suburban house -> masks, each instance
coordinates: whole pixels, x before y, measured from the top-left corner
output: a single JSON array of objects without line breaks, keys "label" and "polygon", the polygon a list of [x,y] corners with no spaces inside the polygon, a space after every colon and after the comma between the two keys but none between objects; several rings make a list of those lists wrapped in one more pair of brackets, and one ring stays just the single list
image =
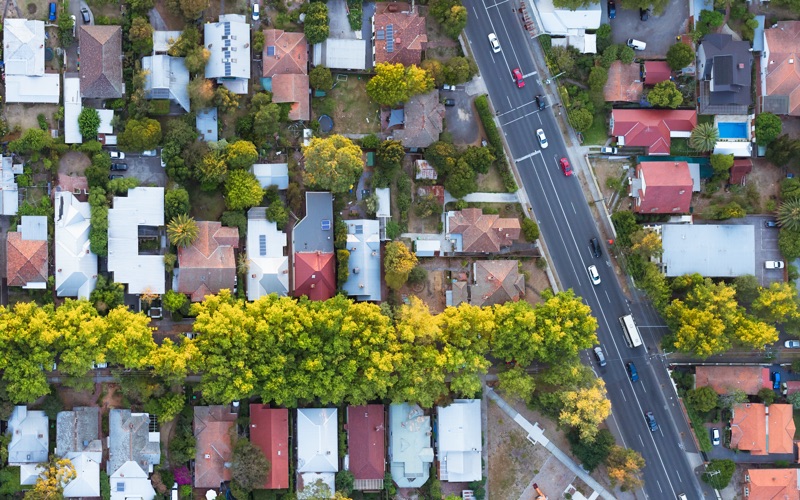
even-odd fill
[{"label": "suburban house", "polygon": [[306,408],[297,410],[297,471],[298,477],[297,484],[298,498],[306,498],[310,496],[317,498],[328,496],[332,498],[335,493],[335,475],[339,470],[338,441],[338,410],[334,408]]},{"label": "suburban house", "polygon": [[288,167],[288,163],[277,163],[275,164],[256,164],[251,167],[251,171],[255,176],[259,182],[262,188],[267,188],[274,185],[280,190],[284,190],[288,189],[289,182]]},{"label": "suburban house", "polygon": [[603,94],[605,102],[624,102],[639,103],[642,95],[644,86],[641,77],[639,63],[633,63],[626,65],[619,61],[614,61],[611,65],[608,71],[608,78],[603,90]]},{"label": "suburban house", "polygon": [[700,114],[747,115],[751,99],[751,87],[753,59],[749,41],[733,39],[732,35],[713,33],[704,36],[697,51],[698,66],[697,71],[699,83],[698,108]]},{"label": "suburban house", "polygon": [[65,75],[63,88],[64,92],[64,138],[66,144],[81,144],[83,141],[78,122],[78,118],[83,109],[80,85],[82,80],[77,77],[66,77]]},{"label": "suburban house", "polygon": [[122,28],[118,26],[84,25],[79,28],[79,45],[82,55],[82,63],[80,69],[80,80],[81,97],[86,98],[109,99],[120,98],[125,93],[125,89],[122,72],[122,54],[121,50],[122,38]]},{"label": "suburban house", "polygon": [[498,215],[492,214],[483,214],[482,209],[474,208],[469,208],[458,211],[451,211],[447,213],[445,230],[447,234],[447,238],[455,241],[454,245],[454,252],[477,253],[498,253],[503,249],[509,247],[520,237],[521,227],[519,219],[515,218],[502,218]]},{"label": "suburban house", "polygon": [[480,481],[483,475],[482,462],[481,399],[456,399],[450,405],[445,407],[437,406],[437,448],[440,480],[450,482],[465,482]]},{"label": "suburban house", "polygon": [[574,10],[554,6],[553,0],[537,0],[531,3],[537,12],[543,31],[552,36],[552,46],[572,46],[584,53],[596,53],[596,35],[585,32],[597,30],[601,26],[603,11],[599,2],[580,7]]},{"label": "suburban house", "polygon": [[650,155],[663,154],[669,154],[672,137],[688,138],[697,123],[697,112],[692,110],[643,109],[613,109],[610,121],[611,134],[617,138],[617,142],[620,147],[641,147],[645,149],[645,153]]},{"label": "suburban house", "polygon": [[334,296],[336,292],[336,284],[333,233],[333,200],[331,192],[306,192],[306,216],[295,225],[292,234],[292,248],[294,252],[293,268],[294,276],[294,296],[299,297],[304,295],[313,300],[326,300]]},{"label": "suburban house", "polygon": [[444,125],[445,108],[439,99],[438,89],[425,94],[414,95],[404,104],[402,127],[391,132],[396,140],[400,140],[405,148],[425,148],[438,141]]},{"label": "suburban house", "polygon": [[762,111],[782,115],[800,116],[800,73],[798,55],[800,55],[800,21],[780,21],[764,31],[763,41],[764,45],[761,62],[760,92],[762,100]]},{"label": "suburban house", "polygon": [[161,31],[157,30],[153,32],[153,54],[167,54],[170,48],[177,42],[183,31]]},{"label": "suburban house", "polygon": [[262,60],[262,74],[266,89],[271,91],[274,103],[293,103],[288,115],[290,120],[299,120],[306,121],[310,119],[310,98],[308,68],[308,44],[303,33],[286,32],[278,29],[268,29],[263,31],[264,37],[264,44]]},{"label": "suburban house", "polygon": [[48,271],[48,245],[47,216],[22,216],[16,232],[7,232],[6,254],[7,264],[7,286],[16,286],[28,289],[45,289],[47,285]]},{"label": "suburban house", "polygon": [[61,192],[70,193],[80,201],[88,201],[88,193],[89,191],[88,180],[85,176],[72,173],[59,173],[57,184],[55,188],[55,192]]},{"label": "suburban house", "polygon": [[644,85],[653,86],[664,81],[668,81],[672,79],[672,71],[666,61],[657,61],[644,61],[644,73],[643,71]]},{"label": "suburban house", "polygon": [[402,404],[391,404],[389,408],[389,456],[392,478],[399,488],[418,488],[427,482],[430,474],[430,467],[434,460],[434,454],[431,441],[432,431],[430,416],[424,414],[423,410],[416,404],[400,403]]},{"label": "suburban house", "polygon": [[14,165],[12,156],[0,156],[0,215],[17,215],[19,204],[19,197],[18,186],[15,180],[15,175],[19,175],[23,173],[23,164],[18,164]]},{"label": "suburban house", "polygon": [[207,142],[218,142],[218,112],[216,107],[198,111],[196,117],[196,127],[199,133],[199,140]]},{"label": "suburban house", "polygon": [[[329,37],[324,41],[313,46],[312,62],[314,66],[324,66],[332,70],[336,69],[358,71],[372,69],[373,65],[373,56],[369,40],[363,39],[346,39]],[[330,34],[335,37],[335,32]]]},{"label": "suburban house", "polygon": [[180,106],[187,114],[190,110],[190,100],[187,86],[190,80],[189,72],[185,65],[185,58],[167,56],[166,54],[142,57],[142,70],[147,72],[145,79],[145,98],[153,100],[169,100]]},{"label": "suburban house", "polygon": [[162,295],[165,291],[165,266],[163,257],[159,252],[139,253],[139,238],[160,239],[161,234],[159,228],[164,226],[164,187],[138,187],[129,190],[126,197],[117,196],[113,197],[113,207],[108,212],[108,271],[114,273],[114,281],[127,285],[129,294],[151,293]]},{"label": "suburban house", "polygon": [[455,281],[452,285],[452,290],[446,291],[446,302],[448,306],[457,306],[462,303],[467,303],[478,306],[488,306],[518,300],[525,294],[525,280],[523,275],[519,273],[519,260],[482,260],[474,263],[472,272],[473,276],[473,283],[463,280]]},{"label": "suburban house", "polygon": [[108,460],[106,466],[106,471],[110,478],[111,492],[111,500],[124,500],[135,498],[145,500],[152,500],[156,494],[149,477],[155,466],[160,463],[160,432],[151,429],[151,416],[146,413],[133,413],[128,409],[111,409],[109,415]]},{"label": "suburban house", "polygon": [[5,81],[5,90],[4,101],[10,103],[42,103],[59,104],[61,89],[61,81],[59,72],[45,73],[45,25],[44,21],[5,18],[3,22],[3,57]]},{"label": "suburban house", "polygon": [[287,236],[285,232],[278,230],[275,222],[266,220],[266,207],[253,207],[248,212],[247,241],[248,274],[247,283],[247,290],[248,300],[254,301],[263,296],[273,293],[283,296],[288,295],[289,287],[289,258],[285,254],[287,243]]},{"label": "suburban house", "polygon": [[178,248],[177,292],[190,295],[191,301],[196,302],[202,301],[206,295],[216,295],[222,289],[234,290],[236,275],[236,264],[234,249],[238,248],[239,242],[238,227],[223,227],[220,222],[197,221],[198,237],[191,246]]},{"label": "suburban house", "polygon": [[11,437],[8,447],[8,466],[20,466],[20,485],[34,485],[39,475],[39,465],[48,462],[49,442],[49,420],[43,411],[28,410],[27,406],[15,406],[9,418],[7,426],[7,432]]},{"label": "suburban house", "polygon": [[698,273],[704,277],[731,278],[747,274],[755,275],[755,234],[753,225],[722,225],[664,224],[661,229],[663,250],[662,261],[662,271],[669,277],[675,277],[687,274]]},{"label": "suburban house", "polygon": [[56,445],[55,454],[60,457],[70,459],[76,471],[76,477],[64,487],[64,498],[100,497],[100,467],[103,451],[100,424],[101,420],[99,407],[76,407],[71,411],[62,411],[57,414],[56,425]]},{"label": "suburban house", "polygon": [[753,164],[751,158],[736,158],[730,172],[730,184],[737,185],[744,185],[747,175],[752,172]]},{"label": "suburban house", "polygon": [[250,26],[245,16],[236,14],[219,15],[218,22],[204,24],[204,36],[205,48],[211,53],[205,69],[205,77],[209,79],[216,79],[218,84],[225,86],[230,91],[237,94],[247,94],[251,71],[251,61]]},{"label": "suburban house", "polygon": [[784,454],[790,461],[794,461],[794,444],[795,424],[793,420],[793,408],[791,404],[774,404],[767,406],[761,403],[736,404],[732,409],[731,430],[731,439],[730,448],[742,451],[749,451],[751,455]]},{"label": "suburban house", "polygon": [[775,469],[747,469],[744,476],[743,497],[754,500],[769,500],[773,499],[792,500],[800,500],[800,479],[799,470],[794,468],[779,468]]},{"label": "suburban house", "polygon": [[634,198],[634,211],[643,214],[655,213],[662,214],[672,214],[689,213],[690,209],[693,189],[693,182],[688,163],[684,161],[664,161],[660,162],[643,162],[636,165],[636,177],[631,179],[630,190],[630,196]]},{"label": "suburban house", "polygon": [[711,386],[719,394],[728,393],[735,389],[743,391],[747,395],[756,395],[760,389],[772,387],[769,368],[758,366],[697,366],[695,376],[695,387]]},{"label": "suburban house", "polygon": [[403,64],[404,66],[419,65],[422,60],[422,55],[427,46],[426,17],[419,16],[419,9],[411,4],[396,2],[378,2],[375,7],[375,13],[372,18],[373,42],[373,48],[375,64],[382,63]]},{"label": "suburban house", "polygon": [[345,221],[347,226],[347,241],[346,250],[350,253],[348,263],[349,275],[342,289],[349,296],[358,301],[381,301],[381,281],[382,271],[381,260],[380,225],[378,220],[357,219]]},{"label": "suburban house", "polygon": [[54,219],[55,227],[55,288],[58,297],[74,297],[88,299],[97,284],[98,267],[98,256],[91,252],[89,239],[90,225],[90,207],[88,202],[81,202],[69,191],[55,191]]},{"label": "suburban house", "polygon": [[288,410],[284,408],[270,408],[266,405],[260,404],[250,404],[250,440],[253,445],[259,448],[270,463],[270,468],[262,489],[287,489],[289,485],[289,458],[288,437],[289,433]]},{"label": "suburban house", "polygon": [[386,426],[384,405],[372,404],[359,406],[348,406],[347,413],[347,424],[349,469],[354,477],[354,490],[378,491],[383,489],[386,468],[385,451],[385,442]]},{"label": "suburban house", "polygon": [[218,489],[223,482],[231,480],[230,464],[232,456],[231,430],[236,424],[238,413],[232,410],[231,406],[213,405],[215,406],[195,406],[193,427],[196,441],[196,449],[194,479],[194,488]]}]

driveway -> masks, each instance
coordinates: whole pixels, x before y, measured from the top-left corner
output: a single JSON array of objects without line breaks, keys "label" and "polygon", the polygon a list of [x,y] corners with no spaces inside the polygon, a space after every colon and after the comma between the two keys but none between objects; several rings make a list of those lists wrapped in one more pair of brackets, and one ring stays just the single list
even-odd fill
[{"label": "driveway", "polygon": [[641,21],[638,9],[633,10],[623,9],[617,1],[616,16],[614,20],[607,21],[607,7],[603,1],[604,20],[612,25],[612,36],[614,43],[625,44],[628,38],[633,38],[647,43],[647,49],[643,51],[637,51],[637,57],[665,57],[668,49],[675,41],[675,36],[687,32],[689,11],[688,0],[670,0],[669,4],[663,13],[657,16],[651,12],[648,21]]},{"label": "driveway", "polygon": [[480,142],[478,120],[472,104],[474,98],[465,92],[463,85],[458,85],[455,91],[439,90],[440,100],[449,99],[455,99],[455,106],[449,106],[445,107],[446,131],[452,134],[454,143],[461,145],[474,145]]},{"label": "driveway", "polygon": [[150,186],[165,187],[167,179],[165,169],[161,167],[159,156],[153,157],[145,157],[138,153],[126,153],[126,158],[123,160],[111,160],[114,162],[126,163],[129,168],[125,171],[114,171],[113,174],[121,174],[125,177],[137,177],[140,181],[140,186]]},{"label": "driveway", "polygon": [[329,33],[331,38],[344,39],[357,39],[356,32],[351,30],[347,14],[346,0],[329,0],[327,4],[328,9],[329,27]]}]

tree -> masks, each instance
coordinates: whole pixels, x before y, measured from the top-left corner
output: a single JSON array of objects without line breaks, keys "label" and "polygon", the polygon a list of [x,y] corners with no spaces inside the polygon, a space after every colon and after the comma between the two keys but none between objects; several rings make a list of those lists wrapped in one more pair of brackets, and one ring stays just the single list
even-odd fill
[{"label": "tree", "polygon": [[448,173],[444,183],[445,189],[455,198],[460,199],[468,194],[478,191],[476,172],[461,158],[456,161],[455,167]]},{"label": "tree", "polygon": [[[447,60],[442,68],[443,74],[444,82],[453,85],[461,84],[470,81],[478,72],[478,67],[474,60],[463,56],[454,56]],[[423,65],[423,69],[427,70],[427,66]],[[436,75],[431,74],[436,80]]]},{"label": "tree", "polygon": [[178,247],[183,248],[189,247],[195,242],[199,235],[199,230],[196,221],[192,218],[185,215],[178,215],[167,224],[167,234],[170,242]]},{"label": "tree", "polygon": [[254,489],[263,487],[264,482],[272,466],[260,448],[254,445],[247,438],[238,438],[234,446],[231,467],[231,473],[232,479],[236,484],[240,488],[246,492],[250,492]]},{"label": "tree", "polygon": [[219,185],[223,182],[228,172],[227,165],[222,154],[218,151],[210,151],[204,155],[200,161],[196,166],[194,173],[194,177],[201,183],[201,189],[210,192],[216,190]]},{"label": "tree", "polygon": [[252,142],[244,140],[238,140],[228,145],[225,151],[226,159],[228,166],[232,169],[248,169],[255,163],[258,158],[258,152],[255,146]]},{"label": "tree", "polygon": [[631,245],[631,237],[639,228],[635,216],[632,212],[624,211],[619,211],[612,214],[611,218],[617,233],[617,244],[624,248],[629,248]]},{"label": "tree", "polygon": [[25,493],[24,499],[29,500],[47,500],[63,498],[63,491],[66,485],[76,478],[77,474],[73,465],[69,459],[56,457],[54,454],[44,466],[33,488]]},{"label": "tree", "polygon": [[461,159],[467,163],[476,173],[483,174],[487,174],[490,167],[496,159],[488,147],[483,147],[469,146],[462,154]]},{"label": "tree", "polygon": [[188,301],[188,300],[185,294],[179,293],[169,288],[162,297],[162,303],[165,309],[166,309],[172,313],[180,311]]},{"label": "tree", "polygon": [[563,406],[559,416],[559,423],[578,429],[580,439],[585,442],[593,442],[599,430],[599,425],[611,414],[611,403],[608,399],[604,381],[600,379],[595,379],[590,386],[573,390],[564,391],[561,396]]},{"label": "tree", "polygon": [[759,296],[759,292],[761,288],[760,284],[754,275],[744,275],[734,278],[733,285],[736,290],[736,297],[739,304],[747,308],[749,308],[752,303]]},{"label": "tree", "polygon": [[697,410],[703,413],[707,413],[716,407],[718,403],[718,396],[715,390],[709,386],[703,386],[696,389],[687,391],[686,397],[690,404]]},{"label": "tree", "polygon": [[315,89],[327,92],[332,90],[334,81],[330,69],[323,66],[316,66],[309,72],[309,82],[311,87]]},{"label": "tree", "polygon": [[384,261],[385,269],[385,279],[387,284],[390,288],[397,289],[401,288],[405,283],[411,270],[416,266],[418,262],[415,254],[411,252],[405,244],[401,242],[394,241],[386,244]]},{"label": "tree", "polygon": [[778,167],[782,167],[796,161],[800,158],[800,140],[794,139],[789,136],[784,134],[774,140],[767,145],[766,158],[774,165]]},{"label": "tree", "polygon": [[8,146],[8,150],[15,153],[28,154],[41,151],[51,146],[53,141],[49,133],[39,128],[28,128],[19,139],[9,142]]},{"label": "tree", "polygon": [[190,208],[190,201],[188,192],[184,188],[174,187],[166,191],[165,196],[165,218],[170,221],[178,215],[188,215]]},{"label": "tree", "polygon": [[733,154],[712,154],[710,160],[712,167],[716,176],[720,178],[727,178],[734,163],[734,158]]},{"label": "tree", "polygon": [[229,210],[244,210],[260,204],[264,196],[264,191],[256,177],[248,171],[240,170],[235,170],[229,174],[225,184],[226,192],[226,205]]},{"label": "tree", "polygon": [[677,71],[692,64],[695,56],[694,51],[690,45],[680,42],[679,42],[672,45],[668,50],[666,57],[667,64],[673,71]]},{"label": "tree", "polygon": [[639,229],[631,235],[631,252],[640,256],[647,261],[652,257],[659,256],[663,253],[662,241],[660,236],[657,232],[647,229]]},{"label": "tree", "polygon": [[402,64],[378,63],[375,68],[376,72],[375,76],[370,79],[366,86],[367,93],[371,99],[381,105],[390,106],[405,102],[414,95],[430,91],[434,84],[433,78],[423,69],[413,65],[407,67]]},{"label": "tree", "polygon": [[569,122],[576,131],[581,132],[588,130],[592,126],[594,117],[592,113],[587,108],[569,109],[568,114]]},{"label": "tree", "polygon": [[706,468],[706,470],[702,475],[702,480],[717,490],[723,490],[729,483],[735,471],[735,461],[724,459],[712,459]]},{"label": "tree", "polygon": [[436,87],[440,87],[444,84],[447,83],[445,79],[445,66],[439,61],[435,59],[430,58],[424,60],[420,65],[420,67],[428,72],[434,80],[434,84]]},{"label": "tree", "polygon": [[600,60],[601,64],[607,69],[612,65],[612,63],[618,60],[618,51],[621,46],[617,45],[610,45],[603,51]]},{"label": "tree", "polygon": [[793,285],[785,282],[772,282],[768,288],[761,288],[757,297],[752,303],[752,310],[755,316],[767,322],[781,324],[796,319],[798,316],[797,292]]},{"label": "tree", "polygon": [[393,170],[400,166],[405,156],[405,150],[401,142],[396,140],[388,140],[380,143],[377,149],[376,156],[377,164],[381,167]]},{"label": "tree", "polygon": [[100,123],[100,118],[99,113],[96,109],[88,107],[84,107],[78,117],[78,124],[80,133],[84,139],[89,140],[96,138]]},{"label": "tree", "polygon": [[343,470],[336,473],[335,480],[335,485],[336,493],[348,497],[350,496],[353,490],[354,484],[355,479],[353,473],[348,470]]},{"label": "tree", "polygon": [[578,432],[574,430],[570,431],[567,435],[572,453],[582,462],[581,465],[587,470],[591,472],[607,459],[615,442],[613,435],[606,429],[601,429],[593,442],[585,442],[580,439]]},{"label": "tree", "polygon": [[696,29],[699,35],[703,36],[722,26],[725,22],[725,15],[721,12],[714,10],[702,10],[700,13],[699,20],[697,24]]},{"label": "tree", "polygon": [[209,5],[209,0],[168,0],[167,5],[170,11],[178,15],[182,15],[187,21],[194,21],[198,19]]},{"label": "tree", "polygon": [[305,162],[304,180],[307,186],[328,190],[334,193],[340,193],[348,191],[357,181],[363,170],[362,150],[348,138],[336,134],[325,138],[312,138],[308,146],[303,147]]},{"label": "tree", "polygon": [[327,39],[329,35],[329,30],[328,9],[326,4],[321,2],[311,2],[306,10],[306,15],[304,23],[304,31],[307,40],[310,45],[321,43]]},{"label": "tree", "polygon": [[786,398],[788,403],[793,404],[792,405],[795,410],[800,409],[800,392],[795,392],[791,394],[789,394]]},{"label": "tree", "polygon": [[142,16],[137,16],[132,19],[129,31],[128,36],[132,49],[139,55],[151,55],[153,47],[153,26],[149,23],[147,18]]},{"label": "tree", "polygon": [[148,118],[143,118],[139,120],[133,119],[129,119],[126,124],[125,129],[119,137],[119,143],[121,148],[127,150],[141,151],[155,149],[161,141],[162,135],[161,127],[160,123],[156,120]]},{"label": "tree", "polygon": [[662,81],[664,82],[657,83],[651,91],[647,94],[647,99],[652,105],[662,107],[668,107],[674,109],[681,105],[683,102],[683,97],[681,93],[677,88],[674,82],[670,81]]},{"label": "tree", "polygon": [[90,294],[90,301],[98,312],[102,315],[106,314],[111,310],[123,304],[124,302],[124,288],[122,284],[109,281],[102,274],[98,276],[96,287]]},{"label": "tree", "polygon": [[283,202],[279,199],[272,202],[266,210],[266,214],[267,220],[275,222],[278,229],[283,231],[289,219],[289,214]]},{"label": "tree", "polygon": [[539,238],[540,232],[538,226],[534,220],[523,217],[521,225],[522,232],[525,238],[529,242],[535,242]]},{"label": "tree", "polygon": [[[184,64],[191,75],[199,75],[204,72],[206,66],[211,54],[210,51],[203,46],[199,45],[187,51],[184,61]],[[202,79],[202,76],[196,76],[195,79]],[[205,101],[198,101],[198,104],[202,104]]]},{"label": "tree", "polygon": [[596,66],[591,69],[589,74],[588,81],[589,88],[594,91],[598,92],[602,91],[608,79],[608,70],[600,66]]},{"label": "tree", "polygon": [[729,410],[737,404],[741,404],[748,401],[748,396],[743,390],[739,389],[731,389],[730,392],[720,395],[718,401],[720,408]]},{"label": "tree", "polygon": [[790,231],[800,231],[800,198],[796,199],[792,199],[780,204],[777,210],[777,218],[778,222],[783,229]]},{"label": "tree", "polygon": [[519,365],[515,365],[511,369],[499,372],[498,377],[500,387],[507,396],[514,397],[519,399],[524,402],[529,402],[534,391],[535,387],[535,382],[532,376],[526,372],[524,368]]},{"label": "tree", "polygon": [[457,39],[461,32],[466,27],[467,21],[467,10],[462,4],[460,0],[432,0],[430,8],[430,13],[443,28],[444,32],[453,39]]},{"label": "tree", "polygon": [[59,41],[62,47],[66,48],[73,44],[74,40],[73,31],[75,28],[75,23],[69,13],[69,9],[62,8],[57,20]]},{"label": "tree", "polygon": [[639,488],[643,483],[639,475],[640,470],[645,466],[645,461],[639,453],[634,450],[614,445],[611,450],[606,461],[609,478],[613,486],[619,484],[622,491],[627,491]]},{"label": "tree", "polygon": [[438,175],[445,176],[454,168],[458,157],[455,147],[452,143],[437,141],[430,145],[425,151],[425,158],[433,168],[437,171]]},{"label": "tree", "polygon": [[[800,198],[800,178],[794,177],[790,178],[786,178],[781,181],[780,197],[783,201],[787,201]],[[773,145],[780,140],[780,138],[772,143]]]},{"label": "tree", "polygon": [[795,259],[800,257],[800,231],[783,228],[780,231],[778,244],[781,254],[787,259]]},{"label": "tree", "polygon": [[125,195],[131,189],[135,188],[139,186],[139,179],[134,177],[129,177],[125,178],[122,178],[110,180],[108,183],[108,191],[116,195]]},{"label": "tree", "polygon": [[264,47],[265,39],[263,31],[255,31],[252,36],[252,48],[255,53],[261,53]]},{"label": "tree", "polygon": [[767,387],[763,387],[758,391],[757,396],[761,402],[768,406],[774,403],[776,396],[775,391],[771,388]]},{"label": "tree", "polygon": [[620,62],[625,65],[628,65],[634,62],[635,57],[635,53],[634,49],[626,45],[620,47],[618,54],[618,58]]},{"label": "tree", "polygon": [[719,138],[719,133],[717,128],[713,124],[707,123],[699,123],[692,131],[689,140],[690,147],[696,151],[703,152],[713,150]]},{"label": "tree", "polygon": [[212,81],[201,76],[197,76],[191,80],[187,86],[188,93],[190,98],[192,108],[200,110],[208,108],[212,105],[215,95]]},{"label": "tree", "polygon": [[[232,92],[222,85],[219,85],[214,92],[214,105],[223,113],[228,113],[238,108],[239,104],[239,95]],[[263,36],[263,32],[258,31],[253,34],[261,33]]]},{"label": "tree", "polygon": [[782,123],[779,117],[774,114],[767,112],[762,112],[756,116],[755,123],[755,133],[757,141],[759,145],[767,145],[777,138],[782,133]]}]

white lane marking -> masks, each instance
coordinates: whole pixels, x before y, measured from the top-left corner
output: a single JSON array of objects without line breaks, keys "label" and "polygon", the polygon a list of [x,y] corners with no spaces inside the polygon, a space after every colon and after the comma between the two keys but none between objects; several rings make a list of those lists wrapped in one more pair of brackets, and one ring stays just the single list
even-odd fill
[{"label": "white lane marking", "polygon": [[513,106],[510,100],[510,98],[507,94],[507,99],[509,103],[509,106],[512,107],[513,107]]},{"label": "white lane marking", "polygon": [[625,402],[627,402],[627,399],[624,393],[624,391],[620,390],[620,394],[621,394]]},{"label": "white lane marking", "polygon": [[577,211],[575,207],[574,203],[571,203],[571,205],[573,209],[575,215],[577,215]]},{"label": "white lane marking", "polygon": [[509,2],[509,0],[504,0],[499,2],[498,2],[492,5],[489,5],[487,8],[497,7],[498,6]]},{"label": "white lane marking", "polygon": [[[507,111],[500,113],[495,116],[500,117],[501,117],[507,114],[515,112],[523,108],[532,104],[534,103],[532,102],[527,102],[529,103],[525,103],[522,105]],[[531,113],[529,114],[533,114],[535,113]],[[523,116],[527,116],[529,115],[525,115]]]},{"label": "white lane marking", "polygon": [[524,156],[515,160],[516,164],[533,157],[537,155],[541,155],[541,151],[539,150],[534,151],[534,152]]},{"label": "white lane marking", "polygon": [[[501,123],[501,127],[504,127],[522,119],[529,117],[529,116],[539,114],[539,110],[535,110],[535,111],[527,113],[519,117],[509,121],[505,123]],[[540,119],[540,124],[541,122],[541,117]]]},{"label": "white lane marking", "polygon": [[612,302],[609,295],[607,290],[606,289],[605,293],[607,297],[609,303],[613,303]]},{"label": "white lane marking", "polygon": [[538,71],[534,71],[530,73],[528,73],[523,75],[523,78],[528,78],[534,76],[538,74]]},{"label": "white lane marking", "polygon": [[638,436],[643,447],[644,447],[644,443],[643,440],[640,433],[639,435],[638,435]]},{"label": "white lane marking", "polygon": [[[509,34],[507,26],[506,26],[503,18],[501,15],[500,19],[500,23],[502,26],[506,39],[510,42],[503,46],[509,47],[514,59],[516,63],[515,67],[520,68],[519,57],[518,57],[513,43],[511,43],[512,38]],[[487,7],[482,0],[486,14],[491,26],[494,33],[497,34],[497,31],[495,27],[494,23],[489,15],[489,11]],[[508,65],[508,61],[506,58],[506,50],[501,52],[510,72],[510,70],[515,66]]]}]

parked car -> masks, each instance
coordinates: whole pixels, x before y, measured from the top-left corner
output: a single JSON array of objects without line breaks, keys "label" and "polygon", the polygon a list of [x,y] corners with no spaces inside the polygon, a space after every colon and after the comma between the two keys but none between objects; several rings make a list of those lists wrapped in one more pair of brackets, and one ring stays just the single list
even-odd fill
[{"label": "parked car", "polygon": [[652,433],[658,430],[658,426],[657,424],[653,413],[648,411],[645,414],[646,421]]},{"label": "parked car", "polygon": [[56,3],[52,2],[50,3],[49,4],[49,15],[48,19],[51,23],[52,22],[56,21],[57,13],[57,8]]},{"label": "parked car", "polygon": [[627,370],[629,374],[630,379],[633,383],[639,380],[638,373],[635,366],[633,362],[628,362],[626,365]]},{"label": "parked car", "polygon": [[615,19],[616,14],[615,3],[613,0],[609,0],[607,4],[608,10],[608,18],[611,19]]},{"label": "parked car", "polygon": [[109,176],[109,180],[121,179],[125,177],[124,176],[120,174],[112,174],[110,175]]},{"label": "parked car", "polygon": [[456,103],[454,99],[450,98],[444,100],[444,105],[447,107],[452,107],[456,105]]},{"label": "parked car", "polygon": [[546,149],[548,146],[548,142],[544,132],[543,129],[537,129],[536,134],[542,149]]},{"label": "parked car", "polygon": [[596,347],[593,349],[596,358],[600,367],[605,367],[607,363],[602,350],[601,347]]},{"label": "parked car", "polygon": [[646,49],[646,43],[635,39],[631,38],[627,40],[627,45],[635,50],[637,50],[642,51]]},{"label": "parked car", "polygon": [[618,148],[614,147],[602,147],[601,149],[601,153],[604,154],[617,154],[618,152]]},{"label": "parked car", "polygon": [[777,221],[773,220],[765,220],[764,223],[765,228],[777,228],[778,226]]},{"label": "parked car", "polygon": [[565,176],[570,176],[574,173],[569,162],[566,158],[562,158],[559,160],[559,164]]},{"label": "parked car", "polygon": [[442,90],[449,91],[454,91],[456,90],[456,86],[454,85],[445,84],[442,86]]},{"label": "parked car", "polygon": [[523,88],[525,85],[524,79],[522,74],[519,68],[514,68],[512,71],[512,76],[518,88]]},{"label": "parked car", "polygon": [[111,158],[114,159],[125,159],[125,153],[120,151],[110,151],[109,153]]},{"label": "parked car", "polygon": [[497,53],[501,51],[501,47],[498,39],[495,33],[489,33],[488,37],[492,51],[495,53]]},{"label": "parked car", "polygon": [[258,3],[254,3],[252,9],[252,20],[257,22],[260,18],[260,6]]},{"label": "parked car", "polygon": [[129,168],[128,167],[126,163],[112,163],[110,170],[113,171],[125,171]]},{"label": "parked car", "polygon": [[535,98],[536,103],[539,110],[543,110],[546,106],[546,102],[544,96],[540,95],[536,95]]},{"label": "parked car", "polygon": [[649,17],[649,9],[644,9],[640,8],[639,10],[640,16],[640,20],[644,22],[648,21]]},{"label": "parked car", "polygon": [[800,348],[800,340],[786,340],[784,344],[785,348]]},{"label": "parked car", "polygon": [[149,157],[154,157],[158,155],[158,151],[156,150],[146,150],[142,152],[142,156]]},{"label": "parked car", "polygon": [[84,7],[80,10],[82,18],[84,24],[89,24],[91,20],[90,15],[88,8]]},{"label": "parked car", "polygon": [[596,258],[600,258],[602,254],[602,250],[596,237],[592,237],[590,241],[590,247],[592,251],[593,256]]},{"label": "parked car", "polygon": [[720,430],[717,428],[712,428],[711,431],[711,435],[712,443],[715,447],[720,445]]},{"label": "parked car", "polygon": [[765,268],[768,269],[782,269],[785,267],[785,263],[782,261],[765,261]]},{"label": "parked car", "polygon": [[780,388],[781,374],[778,372],[772,372],[773,388],[774,390],[778,390]]},{"label": "parked car", "polygon": [[599,275],[599,273],[596,266],[594,265],[590,265],[592,266],[588,266],[587,271],[591,281],[594,286],[598,285],[601,283],[601,279]]}]

